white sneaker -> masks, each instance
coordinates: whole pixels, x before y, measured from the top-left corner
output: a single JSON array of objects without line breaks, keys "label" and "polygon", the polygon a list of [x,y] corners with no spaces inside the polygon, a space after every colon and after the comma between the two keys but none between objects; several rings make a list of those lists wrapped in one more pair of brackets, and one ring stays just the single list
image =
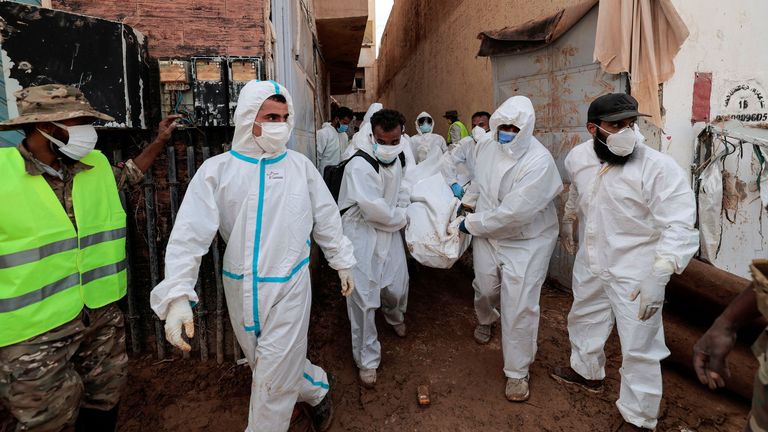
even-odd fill
[{"label": "white sneaker", "polygon": [[508,378],[506,384],[505,395],[508,400],[514,402],[521,402],[526,401],[530,398],[529,387],[529,378],[525,377],[520,379]]},{"label": "white sneaker", "polygon": [[376,383],[377,373],[376,369],[364,369],[360,368],[359,371],[359,377],[362,385],[367,388],[373,388]]}]

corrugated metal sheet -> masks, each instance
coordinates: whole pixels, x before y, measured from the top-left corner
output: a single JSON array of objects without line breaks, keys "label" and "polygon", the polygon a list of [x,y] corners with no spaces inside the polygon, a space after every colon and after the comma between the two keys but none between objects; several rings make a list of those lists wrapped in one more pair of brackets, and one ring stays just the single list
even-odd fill
[{"label": "corrugated metal sheet", "polygon": [[[568,152],[576,145],[591,138],[585,128],[588,107],[593,99],[605,93],[628,90],[624,76],[604,74],[599,65],[593,62],[594,43],[598,10],[596,6],[555,42],[543,48],[521,55],[492,56],[495,105],[499,105],[508,98],[515,95],[524,95],[530,98],[536,111],[536,128],[534,134],[552,153],[566,185],[566,191],[556,200],[559,216],[562,212],[570,182],[565,174],[563,163]],[[563,286],[570,287],[573,262],[573,258],[559,244],[551,259],[549,276]]]}]

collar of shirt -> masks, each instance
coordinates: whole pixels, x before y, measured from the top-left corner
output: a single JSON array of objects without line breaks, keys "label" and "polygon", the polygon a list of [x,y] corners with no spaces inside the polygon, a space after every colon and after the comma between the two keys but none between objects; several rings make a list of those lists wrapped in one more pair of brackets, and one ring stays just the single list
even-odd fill
[{"label": "collar of shirt", "polygon": [[[34,176],[46,174],[45,170],[41,167],[46,166],[52,169],[53,168],[35,158],[34,156],[26,147],[25,141],[24,141],[16,147],[24,159],[25,161],[25,169],[27,173]],[[80,172],[89,170],[94,167],[78,161],[74,165],[69,165],[62,163],[60,164],[62,168],[61,172],[65,179],[70,178]]]}]

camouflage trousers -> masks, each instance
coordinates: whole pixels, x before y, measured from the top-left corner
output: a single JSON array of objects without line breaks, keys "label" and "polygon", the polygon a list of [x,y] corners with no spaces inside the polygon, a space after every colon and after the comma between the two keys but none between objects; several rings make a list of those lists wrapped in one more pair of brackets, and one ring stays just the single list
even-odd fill
[{"label": "camouflage trousers", "polygon": [[17,420],[16,431],[57,432],[74,424],[81,407],[108,411],[117,405],[127,377],[127,356],[125,348],[125,334],[123,314],[115,303],[96,309],[84,308],[78,317],[67,323],[38,336],[10,346],[0,347],[0,399]]}]

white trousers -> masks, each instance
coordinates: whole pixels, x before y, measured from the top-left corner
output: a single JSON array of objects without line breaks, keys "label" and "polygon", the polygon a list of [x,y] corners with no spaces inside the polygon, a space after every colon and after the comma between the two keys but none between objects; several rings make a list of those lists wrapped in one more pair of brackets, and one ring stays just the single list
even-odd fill
[{"label": "white trousers", "polygon": [[616,404],[625,421],[640,427],[653,429],[656,425],[662,393],[662,378],[660,361],[669,355],[664,338],[661,309],[647,321],[638,320],[639,299],[633,302],[628,299],[638,282],[620,281],[608,274],[596,275],[577,256],[573,272],[573,288],[574,302],[568,317],[568,328],[572,351],[571,358],[571,367],[586,379],[597,380],[605,378],[605,362],[604,346],[616,323],[620,340],[622,356],[620,396]]},{"label": "white trousers", "polygon": [[[347,299],[347,309],[351,327],[351,334],[353,357],[358,368],[367,369],[378,369],[381,359],[381,346],[378,338],[375,320],[375,312],[380,306],[387,324],[394,325],[403,323],[407,307],[409,278],[406,265],[401,265],[393,276],[393,282],[379,289],[380,282],[373,282],[363,273],[355,269],[353,273],[355,282],[355,290]],[[399,248],[393,245],[390,254],[403,254],[402,263],[406,262],[402,244],[398,243]]]},{"label": "white trousers", "polygon": [[[263,318],[260,335],[244,330],[243,319],[242,283],[224,278],[225,291],[231,319],[236,337],[252,369],[251,394],[247,432],[276,431],[288,431],[293,410],[296,402],[305,402],[312,406],[319,404],[328,392],[328,379],[324,369],[312,364],[306,357],[307,349],[307,336],[311,303],[311,288],[308,268],[304,267],[286,283],[259,283],[258,290],[280,290],[280,296],[259,296],[259,316]],[[272,304],[265,304],[268,299],[278,299]]]},{"label": "white trousers", "polygon": [[537,338],[540,312],[539,303],[541,288],[546,278],[549,262],[556,243],[556,236],[542,236],[536,239],[507,242],[501,247],[495,245],[488,239],[473,237],[473,255],[475,278],[473,282],[475,311],[480,324],[490,325],[501,317],[502,344],[504,357],[504,373],[507,378],[523,378],[528,376],[530,364],[534,361],[537,349]]}]

